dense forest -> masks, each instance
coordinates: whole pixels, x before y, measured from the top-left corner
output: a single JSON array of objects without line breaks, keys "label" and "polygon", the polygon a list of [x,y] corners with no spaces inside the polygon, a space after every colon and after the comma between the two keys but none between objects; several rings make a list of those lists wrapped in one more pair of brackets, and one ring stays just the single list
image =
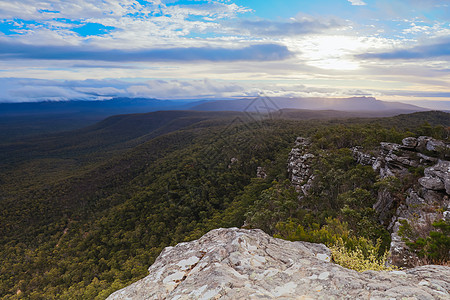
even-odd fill
[{"label": "dense forest", "polygon": [[[25,139],[10,139],[0,143],[0,298],[5,299],[103,299],[113,292],[147,275],[147,270],[163,248],[181,242],[196,239],[212,229],[222,227],[260,228],[272,235],[286,239],[328,243],[339,238],[349,247],[368,242],[382,255],[390,243],[389,233],[377,220],[376,212],[372,209],[378,188],[383,184],[370,166],[357,165],[349,148],[359,146],[376,151],[380,142],[400,142],[404,137],[426,135],[448,141],[450,133],[450,115],[442,112],[424,112],[384,118],[303,120],[291,112],[288,118],[257,118],[245,113],[169,111],[111,117],[88,127],[71,131],[30,136]],[[317,177],[309,195],[299,202],[297,193],[288,181],[287,166],[288,156],[298,135],[311,139],[311,151],[317,158],[312,166]],[[268,175],[264,178],[257,177],[258,166]]]}]

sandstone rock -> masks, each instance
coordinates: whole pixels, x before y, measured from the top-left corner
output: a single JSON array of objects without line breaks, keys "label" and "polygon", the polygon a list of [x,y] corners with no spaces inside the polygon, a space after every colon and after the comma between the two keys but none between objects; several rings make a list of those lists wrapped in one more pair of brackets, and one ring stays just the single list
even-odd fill
[{"label": "sandstone rock", "polygon": [[419,182],[424,188],[432,190],[444,190],[445,188],[444,183],[441,179],[434,177],[430,177],[426,176],[419,179]]},{"label": "sandstone rock", "polygon": [[420,151],[427,151],[438,152],[444,149],[449,146],[444,143],[443,141],[437,140],[433,138],[425,136],[422,136],[417,139],[418,143],[416,148]]},{"label": "sandstone rock", "polygon": [[287,169],[291,183],[295,188],[297,192],[301,193],[300,198],[308,193],[309,189],[311,188],[313,179],[314,179],[311,168],[311,164],[312,160],[315,156],[312,154],[307,152],[307,147],[309,144],[309,140],[308,140],[299,136],[296,141],[296,145],[302,148],[293,148],[289,154],[288,163],[288,167]]},{"label": "sandstone rock", "polygon": [[436,177],[437,177],[443,180],[450,178],[450,161],[439,160],[437,164],[431,167],[427,168],[426,168],[424,172],[425,176]]},{"label": "sandstone rock", "polygon": [[449,220],[450,220],[450,211],[446,211],[443,213],[443,217],[446,221]]},{"label": "sandstone rock", "polygon": [[432,139],[431,139],[427,142],[426,147],[426,149],[429,151],[436,151],[443,150],[446,146],[444,142],[438,140]]},{"label": "sandstone rock", "polygon": [[417,146],[418,142],[416,138],[412,137],[408,137],[402,140],[402,144],[404,148],[413,149]]},{"label": "sandstone rock", "polygon": [[305,147],[311,144],[310,140],[307,138],[301,137],[297,137],[296,141],[295,142],[295,146],[298,147]]},{"label": "sandstone rock", "polygon": [[380,189],[377,196],[377,202],[373,205],[373,209],[379,214],[379,219],[380,223],[384,223],[384,222],[389,215],[390,211],[393,207],[394,205],[394,200],[395,200],[391,193],[386,189]]},{"label": "sandstone rock", "polygon": [[[408,191],[408,195],[405,200],[394,198],[387,189],[379,189],[377,200],[373,207],[378,214],[380,222],[386,224],[392,213],[393,208],[398,207],[387,229],[392,230],[391,238],[393,242],[390,249],[392,259],[401,266],[408,266],[414,263],[415,258],[408,248],[398,235],[399,224],[396,219],[402,219],[410,221],[425,236],[430,232],[432,222],[442,218],[441,209],[445,208],[450,192],[450,162],[429,156],[423,153],[437,152],[448,146],[443,142],[429,137],[424,136],[417,138],[405,138],[400,145],[392,143],[380,143],[380,155],[375,159],[371,167],[383,178],[390,176],[405,178],[411,174],[411,168],[425,168],[423,177],[418,180],[419,185],[413,184]],[[361,148],[355,147],[353,151],[353,156],[358,163],[365,165],[374,160],[369,156],[361,152]]]},{"label": "sandstone rock", "polygon": [[322,245],[299,242],[290,242],[272,238],[259,230],[243,230],[234,228],[213,230],[198,240],[166,248],[149,269],[149,276],[107,297],[111,300],[128,299],[262,299],[443,299],[450,299],[450,268],[442,266],[426,266],[404,271],[388,272],[369,271],[361,273],[347,269],[329,262],[330,251]]},{"label": "sandstone rock", "polygon": [[352,154],[354,158],[357,162],[358,163],[362,165],[372,165],[375,163],[376,159],[376,158],[368,154],[366,154],[360,151],[361,148],[358,147],[354,147],[352,150]]},{"label": "sandstone rock", "polygon": [[265,169],[262,167],[257,167],[257,172],[256,177],[258,178],[265,179],[267,176]]},{"label": "sandstone rock", "polygon": [[446,178],[444,183],[445,189],[447,194],[450,195],[450,178]]},{"label": "sandstone rock", "polygon": [[431,137],[424,136],[420,136],[417,140],[418,142],[417,147],[416,145],[417,150],[421,151],[425,151],[427,148],[427,144]]}]

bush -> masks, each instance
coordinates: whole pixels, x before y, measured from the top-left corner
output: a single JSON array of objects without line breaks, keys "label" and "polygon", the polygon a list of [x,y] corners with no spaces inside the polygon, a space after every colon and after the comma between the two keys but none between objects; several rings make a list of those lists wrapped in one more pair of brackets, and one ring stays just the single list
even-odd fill
[{"label": "bush", "polygon": [[399,234],[405,242],[407,246],[421,258],[436,264],[448,263],[450,260],[450,221],[442,219],[432,224],[432,225],[436,230],[431,230],[428,237],[419,237],[419,235],[410,224],[405,221],[403,221],[399,231]]},{"label": "bush", "polygon": [[346,247],[343,240],[339,239],[335,245],[330,247],[330,248],[334,262],[346,268],[355,270],[359,272],[363,272],[368,270],[383,271],[389,271],[394,270],[397,268],[388,266],[387,262],[388,252],[384,252],[384,254],[380,256],[378,255],[381,242],[377,242],[374,246],[371,242],[366,244],[369,245],[369,249],[365,249],[367,253],[365,255],[363,249],[358,247],[353,250]]},{"label": "bush", "polygon": [[393,270],[395,267],[387,267],[387,258],[388,252],[382,250],[382,242],[379,238],[375,244],[370,240],[363,237],[357,237],[351,234],[347,223],[342,222],[337,219],[327,218],[327,224],[321,227],[317,224],[313,224],[312,229],[306,229],[292,221],[278,223],[276,227],[278,231],[275,237],[281,238],[293,241],[298,241],[298,240],[316,243],[322,243],[326,245],[331,249],[334,262],[344,267],[355,270],[360,272],[368,270]]}]

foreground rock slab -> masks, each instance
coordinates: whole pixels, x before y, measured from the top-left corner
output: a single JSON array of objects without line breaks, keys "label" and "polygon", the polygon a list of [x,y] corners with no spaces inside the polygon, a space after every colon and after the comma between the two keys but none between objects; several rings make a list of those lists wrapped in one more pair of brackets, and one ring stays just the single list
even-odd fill
[{"label": "foreground rock slab", "polygon": [[302,242],[291,242],[273,238],[259,230],[247,230],[233,228],[213,230],[198,240],[166,248],[149,269],[149,276],[113,294],[107,299],[265,299],[450,299],[450,268],[442,266],[425,266],[403,271],[385,272],[369,271],[362,273],[347,269],[330,262],[330,251],[325,245]]}]

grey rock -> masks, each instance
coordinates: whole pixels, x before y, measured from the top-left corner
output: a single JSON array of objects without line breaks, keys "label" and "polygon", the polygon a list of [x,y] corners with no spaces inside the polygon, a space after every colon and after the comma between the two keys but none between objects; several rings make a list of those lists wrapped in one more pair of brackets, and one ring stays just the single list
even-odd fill
[{"label": "grey rock", "polygon": [[329,262],[330,254],[329,249],[322,245],[302,242],[291,242],[273,238],[259,230],[245,230],[234,228],[213,230],[198,240],[166,248],[149,269],[149,276],[109,296],[108,300],[154,299],[309,299],[450,299],[450,268],[443,266],[426,266],[398,272],[380,272],[370,271],[359,273]]},{"label": "grey rock", "polygon": [[305,147],[310,145],[311,143],[311,141],[307,138],[301,137],[297,137],[296,141],[295,142],[295,146],[298,147]]},{"label": "grey rock", "polygon": [[443,217],[446,221],[449,220],[450,220],[450,211],[446,211],[443,213]]},{"label": "grey rock", "polygon": [[267,176],[265,169],[262,167],[257,167],[257,172],[256,177],[258,178],[265,179]]},{"label": "grey rock", "polygon": [[408,137],[402,140],[402,144],[404,148],[413,149],[417,146],[418,143],[417,138],[412,137]]},{"label": "grey rock", "polygon": [[450,178],[450,161],[440,160],[439,160],[437,164],[433,166],[426,168],[424,172],[425,176],[436,177],[437,177],[443,180],[448,179]]},{"label": "grey rock", "polygon": [[434,177],[430,177],[426,176],[419,179],[419,183],[425,188],[427,189],[439,191],[440,190],[444,190],[445,188],[444,183],[441,179]]},{"label": "grey rock", "polygon": [[433,139],[429,139],[426,145],[426,149],[429,151],[433,151],[437,152],[444,149],[446,146],[444,142],[437,140]]},{"label": "grey rock", "polygon": [[437,158],[431,157],[426,155],[422,153],[417,153],[417,155],[419,158],[419,163],[422,164],[430,164],[435,163],[439,160]]},{"label": "grey rock", "polygon": [[450,178],[447,177],[444,182],[445,189],[447,194],[450,195]]},{"label": "grey rock", "polygon": [[376,159],[376,157],[374,157],[368,154],[366,154],[360,151],[361,148],[359,147],[354,147],[352,150],[352,154],[354,158],[357,162],[358,163],[362,165],[372,165],[375,163]]},{"label": "grey rock", "polygon": [[312,160],[315,156],[312,154],[307,152],[307,147],[310,143],[309,140],[301,137],[298,137],[295,144],[301,148],[293,148],[290,153],[288,159],[288,167],[287,169],[291,183],[300,194],[299,199],[303,196],[308,194],[308,192],[312,186],[313,180],[314,178],[312,173],[311,164]]},{"label": "grey rock", "polygon": [[422,136],[417,139],[418,143],[416,148],[420,151],[426,151],[439,152],[450,146],[446,144],[443,141],[437,140],[433,138],[425,136]]},{"label": "grey rock", "polygon": [[426,146],[428,142],[431,138],[431,137],[424,136],[420,136],[417,140],[418,144],[417,143],[417,147],[420,151],[424,151],[426,148]]},{"label": "grey rock", "polygon": [[380,223],[383,223],[384,221],[389,215],[390,210],[393,208],[395,199],[392,195],[388,190],[383,188],[378,193],[377,198],[377,202],[373,205],[373,209],[379,214],[379,219]]},{"label": "grey rock", "polygon": [[[410,176],[412,168],[424,168],[424,176],[418,180],[419,185],[413,182],[405,200],[394,196],[389,190],[381,188],[378,192],[377,201],[373,207],[378,214],[380,223],[387,225],[390,221],[388,228],[391,232],[392,245],[390,249],[392,261],[401,266],[412,266],[417,258],[408,248],[398,235],[399,226],[398,219],[406,220],[425,237],[432,228],[431,223],[443,217],[439,210],[447,206],[450,193],[450,161],[442,160],[426,155],[432,152],[436,153],[450,146],[443,142],[429,137],[424,136],[417,138],[411,137],[403,139],[402,145],[391,143],[381,143],[379,155],[374,158],[367,154],[362,153],[360,146],[352,149],[355,160],[359,163],[365,165],[372,163],[372,168],[383,178],[391,176],[401,179]],[[396,212],[391,211],[397,206]],[[393,215],[392,220],[387,220]]]}]

